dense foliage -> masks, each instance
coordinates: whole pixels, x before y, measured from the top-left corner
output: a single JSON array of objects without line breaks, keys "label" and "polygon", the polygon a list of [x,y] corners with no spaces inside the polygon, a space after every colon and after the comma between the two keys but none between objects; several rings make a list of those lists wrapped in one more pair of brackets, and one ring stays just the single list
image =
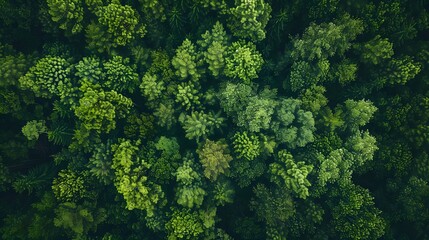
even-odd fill
[{"label": "dense foliage", "polygon": [[83,239],[87,240],[152,239],[245,239],[429,239],[429,0],[340,1],[336,0],[137,0],[0,0],[0,239]]}]

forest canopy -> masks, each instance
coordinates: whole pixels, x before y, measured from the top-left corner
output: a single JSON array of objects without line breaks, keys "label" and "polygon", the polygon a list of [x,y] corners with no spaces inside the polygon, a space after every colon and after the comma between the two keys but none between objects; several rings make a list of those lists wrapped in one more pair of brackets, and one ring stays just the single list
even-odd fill
[{"label": "forest canopy", "polygon": [[348,239],[429,239],[429,0],[340,1],[336,0],[20,0],[0,0],[0,238],[5,240],[50,239],[108,240],[191,239],[223,240]]}]

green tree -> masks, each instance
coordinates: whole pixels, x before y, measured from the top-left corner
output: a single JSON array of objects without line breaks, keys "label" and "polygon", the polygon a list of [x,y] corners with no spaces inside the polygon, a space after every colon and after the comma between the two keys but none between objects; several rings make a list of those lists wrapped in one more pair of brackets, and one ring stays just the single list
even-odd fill
[{"label": "green tree", "polygon": [[204,231],[204,227],[199,215],[197,212],[186,209],[173,209],[173,212],[171,216],[169,221],[166,223],[165,227],[167,231],[168,235],[168,239],[174,240],[175,239],[194,239],[199,237]]},{"label": "green tree", "polygon": [[345,110],[343,111],[344,117],[343,117],[345,124],[347,128],[353,131],[358,129],[358,128],[367,124],[377,110],[377,106],[376,108],[371,101],[367,100],[361,100],[357,101],[348,99],[344,102],[344,106]]},{"label": "green tree", "polygon": [[312,113],[301,109],[302,101],[295,99],[283,99],[278,105],[276,110],[275,119],[271,125],[271,129],[275,134],[277,140],[281,143],[286,143],[290,148],[303,147],[308,143],[314,140],[313,132],[315,131],[315,124]]},{"label": "green tree", "polygon": [[70,82],[70,65],[67,60],[60,57],[54,57],[48,56],[37,61],[36,65],[30,68],[28,72],[18,80],[22,89],[28,89],[33,91],[36,96],[44,98],[51,98],[54,96],[59,96],[63,93],[60,90],[62,86],[67,86]]},{"label": "green tree", "polygon": [[103,64],[104,69],[105,73],[105,80],[103,83],[103,85],[110,89],[114,90],[118,92],[122,92],[126,91],[132,93],[133,93],[135,88],[138,86],[139,81],[139,77],[135,70],[135,66],[130,65],[130,61],[128,58],[124,58],[120,56],[114,56],[113,58]]},{"label": "green tree", "polygon": [[233,159],[229,152],[228,146],[225,142],[220,140],[215,142],[207,139],[202,147],[197,152],[199,156],[201,163],[204,169],[204,175],[211,181],[217,180],[218,176],[222,174],[227,174],[230,166],[229,163]]},{"label": "green tree", "polygon": [[245,84],[250,84],[253,79],[258,78],[258,73],[261,69],[264,62],[261,54],[257,50],[255,45],[250,42],[246,42],[241,41],[235,42],[227,49],[227,56],[225,60],[225,75],[232,78],[236,79],[237,78],[242,80]]},{"label": "green tree", "polygon": [[87,183],[86,179],[87,177],[87,173],[79,173],[69,170],[63,170],[58,173],[58,177],[53,180],[52,189],[57,199],[62,202],[75,202],[87,196],[87,187],[85,186]]},{"label": "green tree", "polygon": [[79,104],[74,111],[77,118],[83,122],[83,126],[88,130],[94,130],[98,133],[105,132],[109,132],[116,128],[116,118],[124,118],[133,104],[131,100],[112,90],[113,91],[106,92],[102,90],[99,84],[92,84],[84,80],[80,89],[83,94],[82,98],[79,99]]},{"label": "green tree", "polygon": [[88,231],[92,230],[96,230],[97,225],[105,221],[106,217],[106,210],[102,208],[92,209],[88,206],[86,206],[90,204],[80,205],[69,202],[61,203],[55,211],[56,215],[54,221],[55,226],[62,228],[67,231],[71,232],[73,236],[77,238],[85,236]]},{"label": "green tree", "polygon": [[238,37],[245,38],[249,38],[253,41],[260,41],[264,39],[266,34],[265,28],[271,16],[270,15],[272,9],[270,5],[262,0],[236,0],[234,8],[229,9],[229,13],[228,26],[233,34]]},{"label": "green tree", "polygon": [[63,0],[47,0],[47,4],[49,8],[49,13],[53,21],[59,23],[59,27],[64,30],[65,30],[67,34],[76,34],[81,32],[83,28],[82,24],[84,17],[84,10],[83,6],[82,1],[76,0],[67,1]]},{"label": "green tree", "polygon": [[312,185],[307,178],[307,176],[313,169],[313,165],[305,165],[305,162],[300,161],[300,162],[295,163],[292,155],[285,150],[281,150],[278,154],[278,158],[276,162],[270,164],[269,169],[270,176],[270,180],[275,183],[280,187],[285,187],[289,189],[295,193],[299,198],[306,199],[309,195],[308,187]]},{"label": "green tree", "polygon": [[247,132],[237,132],[234,136],[233,145],[234,151],[238,158],[242,158],[250,161],[258,157],[261,152],[259,139],[257,136],[253,135],[248,136]]},{"label": "green tree", "polygon": [[198,69],[199,61],[197,54],[195,45],[189,40],[185,39],[181,45],[176,50],[176,54],[173,58],[171,63],[176,70],[175,74],[181,78],[181,79],[185,79],[189,77],[193,81],[198,81],[201,76]]},{"label": "green tree", "polygon": [[364,44],[361,45],[356,48],[361,52],[361,58],[363,62],[372,64],[377,65],[381,63],[387,59],[390,59],[394,53],[393,50],[393,44],[389,42],[390,41],[386,38],[382,38],[380,37],[382,36],[378,35],[372,39]]},{"label": "green tree", "polygon": [[195,207],[199,207],[203,202],[205,194],[206,196],[206,191],[202,187],[202,177],[197,170],[193,170],[197,168],[196,167],[192,160],[187,160],[177,169],[176,176],[176,180],[178,184],[178,187],[176,191],[177,203],[185,207],[191,208]]},{"label": "green tree", "polygon": [[38,139],[40,134],[45,133],[47,133],[47,128],[44,120],[34,120],[27,122],[27,124],[26,125],[22,127],[22,132],[25,137],[29,140],[36,140]]},{"label": "green tree", "polygon": [[161,186],[151,181],[148,177],[148,173],[150,168],[150,164],[140,157],[139,149],[140,141],[133,143],[128,140],[121,139],[119,143],[112,146],[113,156],[113,162],[112,167],[115,171],[115,179],[114,183],[119,193],[122,194],[126,202],[126,209],[131,210],[136,209],[145,210],[148,216],[153,216],[156,204],[163,204],[164,193],[161,188]]}]

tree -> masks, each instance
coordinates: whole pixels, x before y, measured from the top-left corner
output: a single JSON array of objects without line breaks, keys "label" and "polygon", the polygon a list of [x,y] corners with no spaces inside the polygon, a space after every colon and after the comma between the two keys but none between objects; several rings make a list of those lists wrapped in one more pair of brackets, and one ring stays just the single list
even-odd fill
[{"label": "tree", "polygon": [[28,89],[33,91],[36,96],[44,98],[51,98],[54,96],[61,96],[62,92],[60,90],[62,86],[67,86],[70,82],[70,65],[67,60],[60,57],[52,57],[48,56],[37,61],[36,65],[30,68],[28,72],[18,80],[22,89]]},{"label": "tree", "polygon": [[216,22],[216,23],[213,27],[212,31],[206,31],[202,36],[203,40],[198,40],[197,42],[201,47],[204,51],[203,53],[205,61],[208,65],[208,68],[211,72],[213,76],[217,77],[223,74],[225,66],[225,59],[227,52],[228,37],[225,32],[223,26],[220,22]]},{"label": "tree", "polygon": [[151,166],[144,159],[139,157],[138,147],[141,142],[132,143],[131,141],[122,139],[119,143],[112,146],[113,153],[114,151],[112,168],[115,170],[115,180],[114,182],[118,192],[122,194],[126,202],[126,209],[131,210],[136,209],[145,210],[148,216],[153,216],[156,203],[157,204],[162,204],[164,196],[161,186],[151,181],[148,177],[148,172]]},{"label": "tree", "polygon": [[168,239],[193,239],[197,238],[204,232],[204,228],[201,220],[197,212],[186,209],[174,209],[170,219],[166,224],[165,227],[167,231],[168,235]]},{"label": "tree", "polygon": [[253,135],[248,136],[247,132],[237,132],[234,136],[233,146],[235,154],[239,157],[237,158],[242,158],[250,161],[258,157],[261,152],[259,139],[257,136]]},{"label": "tree", "polygon": [[199,207],[203,202],[205,194],[206,196],[206,191],[202,187],[202,177],[197,170],[193,170],[197,168],[196,167],[192,160],[187,160],[176,170],[176,179],[178,186],[176,193],[177,199],[177,203],[185,207],[191,208],[195,207]]},{"label": "tree", "polygon": [[145,96],[149,101],[153,101],[159,99],[162,95],[162,93],[165,89],[164,83],[162,80],[158,79],[157,75],[153,75],[146,73],[143,77],[140,86],[143,96]]},{"label": "tree", "polygon": [[181,45],[176,50],[176,54],[173,58],[171,63],[176,70],[175,74],[181,78],[181,79],[185,79],[189,77],[193,81],[198,81],[200,77],[200,73],[199,73],[197,68],[199,60],[197,57],[195,46],[189,39],[185,39]]},{"label": "tree", "polygon": [[253,43],[249,42],[244,42],[240,41],[238,42],[234,42],[227,50],[227,56],[225,60],[225,75],[235,79],[240,78],[245,84],[250,84],[252,80],[258,77],[258,73],[261,69],[264,62],[261,54],[257,51],[256,47]]},{"label": "tree", "polygon": [[47,4],[49,8],[49,13],[53,21],[59,23],[59,27],[64,30],[65,30],[67,34],[76,34],[81,32],[83,28],[82,24],[84,16],[84,10],[83,6],[82,1],[74,0],[69,1],[61,0],[47,0]]},{"label": "tree", "polygon": [[219,175],[228,173],[229,166],[229,162],[233,159],[229,153],[228,146],[225,142],[220,140],[215,142],[207,139],[202,147],[198,151],[199,158],[202,165],[204,169],[204,175],[211,181],[216,181]]},{"label": "tree", "polygon": [[332,209],[332,220],[331,225],[342,238],[353,239],[377,239],[384,234],[386,223],[380,215],[381,212],[374,205],[373,198],[369,193],[369,191],[353,184],[349,184],[342,188],[334,190],[332,194],[339,197],[337,201],[333,199],[328,203]]},{"label": "tree", "polygon": [[301,38],[295,38],[293,41],[293,50],[291,54],[294,59],[300,59],[304,61],[309,61],[326,59],[335,55],[336,54],[343,55],[345,51],[351,47],[350,41],[354,40],[359,34],[363,32],[363,25],[362,21],[351,18],[348,14],[334,22],[328,23],[322,23],[318,25],[312,23],[305,31]]},{"label": "tree", "polygon": [[58,173],[58,177],[53,180],[52,189],[56,197],[59,201],[66,202],[75,202],[87,196],[87,190],[85,186],[86,183],[87,173],[78,173],[68,170],[63,170]]},{"label": "tree", "polygon": [[245,127],[248,131],[253,132],[259,132],[263,129],[269,129],[271,122],[271,118],[274,112],[274,109],[276,105],[276,101],[272,99],[255,96],[248,99],[248,103],[246,107],[238,113],[237,120],[237,125],[240,126]]},{"label": "tree", "polygon": [[186,133],[185,137],[189,139],[197,139],[197,141],[202,137],[206,137],[210,134],[214,132],[215,129],[220,127],[224,120],[222,117],[217,116],[212,113],[207,114],[203,112],[192,112],[191,115],[186,115],[183,121],[183,128]]},{"label": "tree", "polygon": [[26,125],[22,127],[22,132],[25,137],[29,140],[38,140],[39,136],[41,133],[45,133],[47,132],[47,128],[45,124],[45,121],[41,120],[34,120],[27,122],[27,124]]},{"label": "tree", "polygon": [[89,208],[88,204],[83,205],[79,205],[70,202],[66,202],[59,205],[55,211],[56,217],[55,215],[54,223],[56,227],[60,227],[66,230],[71,232],[74,237],[84,237],[89,230],[96,230],[97,225],[105,221],[106,215],[106,210],[102,208],[97,209],[93,209]]},{"label": "tree", "polygon": [[364,44],[360,45],[361,46],[356,47],[361,53],[361,58],[363,62],[372,64],[377,65],[381,63],[387,59],[390,59],[394,53],[393,50],[393,44],[389,42],[390,41],[386,38],[382,38],[379,34],[372,39]]},{"label": "tree", "polygon": [[98,133],[105,132],[109,132],[116,128],[116,118],[124,118],[133,104],[131,100],[115,91],[106,92],[102,90],[99,84],[92,84],[84,80],[80,89],[83,94],[82,98],[79,99],[79,104],[74,111],[77,118],[83,122],[83,126],[88,130],[94,130]]},{"label": "tree", "polygon": [[283,99],[279,104],[276,110],[275,118],[271,127],[272,130],[275,134],[277,140],[281,143],[286,143],[290,148],[303,147],[308,143],[314,140],[313,132],[315,131],[314,122],[313,116],[311,112],[302,110],[301,107],[302,101],[295,99]]},{"label": "tree", "polygon": [[133,93],[135,88],[138,86],[139,78],[138,74],[135,71],[135,66],[130,65],[128,58],[123,58],[120,56],[114,56],[113,58],[103,64],[104,69],[105,73],[105,80],[103,84],[105,86],[109,89],[114,90],[118,92],[122,92],[126,91],[132,93]]},{"label": "tree", "polygon": [[292,155],[284,150],[278,151],[278,157],[277,161],[269,165],[270,180],[275,183],[280,187],[285,187],[289,189],[295,193],[299,198],[306,199],[309,195],[308,187],[312,186],[306,176],[313,170],[313,165],[305,165],[305,162],[300,161],[300,162],[295,163]]},{"label": "tree", "polygon": [[362,100],[358,101],[352,100],[349,99],[344,102],[344,106],[345,110],[343,111],[344,115],[344,117],[343,117],[346,127],[352,131],[356,130],[360,127],[366,125],[372,117],[375,112],[377,111],[377,107],[375,107],[371,101],[367,100]]},{"label": "tree", "polygon": [[[137,13],[131,6],[119,4],[119,1],[114,1],[106,6],[100,7],[96,12],[97,18],[98,16],[98,21],[103,27],[107,33],[108,39],[113,42],[113,46],[124,46],[128,43],[135,38],[136,34],[144,35],[145,29],[144,25],[139,25],[139,18]],[[93,41],[97,41],[94,38]]]},{"label": "tree", "polygon": [[250,202],[250,206],[260,220],[266,223],[267,227],[276,227],[280,228],[282,225],[286,224],[287,220],[294,215],[296,211],[294,202],[288,191],[285,191],[280,188],[269,188],[263,184],[259,184],[254,187],[253,191],[255,195]]},{"label": "tree", "polygon": [[264,29],[268,22],[271,16],[270,15],[272,9],[270,5],[262,0],[252,0],[248,1],[244,0],[236,0],[234,8],[229,9],[229,13],[228,26],[233,34],[238,37],[245,38],[249,38],[254,41],[260,41],[264,39],[266,34],[265,29]]}]

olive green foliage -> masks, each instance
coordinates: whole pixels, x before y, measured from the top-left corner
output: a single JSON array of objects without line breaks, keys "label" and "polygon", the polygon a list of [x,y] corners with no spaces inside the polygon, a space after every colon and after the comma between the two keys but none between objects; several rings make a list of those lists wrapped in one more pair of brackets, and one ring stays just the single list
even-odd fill
[{"label": "olive green foliage", "polygon": [[257,51],[256,47],[253,43],[249,42],[235,42],[227,49],[228,53],[228,56],[225,61],[225,75],[232,78],[237,78],[242,80],[245,84],[250,84],[252,80],[258,77],[258,72],[260,71],[264,61],[261,54]]},{"label": "olive green foliage", "polygon": [[94,130],[99,133],[103,132],[109,132],[116,128],[116,118],[124,118],[132,105],[131,100],[113,90],[108,92],[103,91],[99,84],[92,84],[85,80],[79,90],[83,93],[83,97],[79,100],[79,104],[75,109],[75,116],[82,121],[84,127],[88,130]]},{"label": "olive green foliage", "polygon": [[362,53],[361,57],[364,62],[366,63],[370,63],[376,65],[386,60],[386,59],[390,59],[394,53],[393,50],[393,44],[389,42],[388,38],[383,38],[382,39],[380,35],[377,35],[377,36],[369,41],[358,48]]},{"label": "olive green foliage", "polygon": [[429,239],[429,45],[428,41],[429,17],[428,1],[394,0],[373,1],[307,0],[288,1],[272,0],[39,0],[0,0],[0,193],[0,239],[95,239],[171,239],[243,240],[260,239]]},{"label": "olive green foliage", "polygon": [[[123,5],[113,2],[106,6],[97,9],[98,22],[104,27],[109,37],[115,46],[124,46],[136,37],[136,34],[142,34],[145,28],[139,25],[139,18],[137,13],[132,7],[127,5]],[[95,42],[98,39],[94,39]]]},{"label": "olive green foliage", "polygon": [[279,224],[284,224],[289,218],[293,216],[296,210],[294,204],[293,200],[288,191],[282,191],[278,188],[270,189],[263,184],[259,184],[253,189],[255,196],[251,201],[251,207],[255,212],[258,218],[264,222],[271,227],[275,227]]},{"label": "olive green foliage", "polygon": [[389,62],[388,69],[388,70],[383,77],[385,77],[388,84],[404,84],[415,77],[421,70],[421,65],[413,60],[413,59],[407,56],[399,59],[393,59]]},{"label": "olive green foliage", "polygon": [[356,101],[352,100],[346,100],[345,103],[344,120],[347,127],[352,130],[355,130],[360,127],[363,126],[368,123],[377,109],[377,107],[375,107],[371,101],[365,100]]},{"label": "olive green foliage", "polygon": [[302,110],[301,107],[302,102],[300,100],[292,99],[285,99],[280,102],[276,112],[276,119],[271,127],[274,132],[277,139],[280,143],[286,143],[290,148],[301,147],[314,140],[313,133],[315,129],[315,123],[311,112]]},{"label": "olive green foliage", "polygon": [[270,126],[271,120],[277,101],[275,100],[276,90],[267,88],[263,90],[257,95],[254,92],[250,86],[243,84],[234,84],[228,82],[220,94],[220,103],[226,113],[232,117],[236,122],[238,126],[246,128],[249,132],[259,132],[263,129],[268,129]]},{"label": "olive green foliage", "polygon": [[196,168],[194,163],[190,160],[186,160],[177,170],[176,175],[176,179],[178,183],[177,196],[177,203],[185,207],[191,208],[195,206],[198,207],[203,203],[204,197],[206,195],[206,191],[202,187],[202,176],[198,172],[194,170]]},{"label": "olive green foliage", "polygon": [[59,27],[64,30],[65,30],[69,33],[74,34],[81,32],[83,28],[82,24],[84,16],[84,11],[82,1],[75,0],[69,1],[71,0],[48,0],[47,2],[49,9],[49,13],[53,21],[59,23]]},{"label": "olive green foliage", "polygon": [[291,54],[295,59],[301,59],[305,61],[309,61],[321,59],[326,59],[336,54],[342,55],[351,46],[350,41],[354,40],[363,30],[363,24],[361,20],[354,19],[349,16],[346,16],[334,22],[328,23],[324,23],[317,25],[313,23],[305,31],[301,38],[298,38],[293,41],[294,50]]},{"label": "olive green foliage", "polygon": [[29,140],[37,140],[39,137],[41,133],[46,133],[47,131],[47,126],[46,128],[45,123],[43,120],[39,121],[35,120],[34,120],[27,122],[27,123],[24,127],[23,125],[22,131],[23,135]]},{"label": "olive green foliage", "polygon": [[82,205],[78,205],[70,202],[66,202],[59,205],[55,212],[55,217],[54,222],[55,226],[63,228],[66,231],[72,232],[74,236],[79,237],[84,236],[88,231],[96,229],[97,225],[104,221],[106,217],[106,210],[102,208],[98,209],[90,209],[89,206]]},{"label": "olive green foliage", "polygon": [[114,56],[112,59],[104,63],[105,81],[103,84],[109,89],[114,90],[118,92],[129,91],[127,92],[133,93],[137,85],[138,87],[139,77],[135,71],[134,67],[129,65],[129,59],[125,57],[125,59],[120,56]]},{"label": "olive green foliage", "polygon": [[175,209],[170,219],[165,226],[166,229],[169,234],[167,239],[192,239],[197,238],[203,233],[204,229],[202,221],[199,216],[197,212],[194,212],[190,210],[184,209]]},{"label": "olive green foliage", "polygon": [[130,210],[136,209],[145,210],[148,216],[153,216],[155,205],[160,202],[164,196],[161,186],[149,180],[147,174],[150,168],[150,164],[145,161],[144,159],[139,157],[138,146],[140,142],[133,143],[128,140],[121,140],[119,143],[112,146],[113,153],[114,151],[112,168],[115,170],[115,185],[119,193],[122,194],[126,202],[126,208]]},{"label": "olive green foliage", "polygon": [[178,85],[177,89],[176,98],[176,102],[180,103],[186,110],[194,109],[201,104],[199,91],[197,88],[196,84],[195,84],[191,82],[185,82],[187,83],[182,83]]},{"label": "olive green foliage", "polygon": [[198,152],[199,158],[202,165],[204,169],[204,174],[209,180],[214,181],[218,178],[219,175],[223,174],[227,174],[230,166],[229,162],[233,160],[232,156],[229,153],[228,145],[220,140],[215,142],[210,140],[206,140],[206,141],[202,147]]},{"label": "olive green foliage", "polygon": [[175,74],[182,79],[190,78],[191,80],[196,81],[200,78],[200,74],[198,72],[197,66],[199,59],[197,58],[195,46],[189,39],[185,39],[181,45],[176,50],[176,54],[172,60],[172,65],[176,70]]},{"label": "olive green foliage", "polygon": [[85,185],[87,184],[85,180],[85,173],[78,173],[68,170],[63,170],[58,173],[58,177],[54,179],[52,189],[56,197],[59,201],[66,202],[77,201],[86,196],[87,192]]},{"label": "olive green foliage", "polygon": [[17,85],[18,81],[18,79],[26,73],[28,69],[31,65],[29,66],[30,61],[29,61],[28,57],[21,53],[15,56],[13,55],[8,55],[2,56],[0,53],[0,77],[2,80],[0,83],[0,87],[12,85]]},{"label": "olive green foliage", "polygon": [[207,31],[201,36],[204,40],[198,40],[197,42],[204,51],[203,54],[205,62],[208,64],[208,68],[213,76],[216,77],[222,75],[225,67],[225,59],[227,55],[227,45],[229,39],[224,29],[222,24],[220,22],[216,22],[216,23],[213,27],[212,31]]},{"label": "olive green foliage", "polygon": [[238,37],[245,38],[249,38],[254,41],[260,41],[266,38],[266,33],[265,28],[270,18],[271,6],[263,0],[236,0],[234,8],[229,9],[229,22],[228,26],[233,34]]},{"label": "olive green foliage", "polygon": [[39,60],[35,66],[31,67],[27,73],[19,79],[20,87],[24,89],[28,89],[34,92],[35,95],[39,97],[49,98],[53,96],[60,96],[63,94],[61,90],[68,87],[70,74],[70,63],[65,59],[58,57],[52,57],[48,56]]},{"label": "olive green foliage", "polygon": [[162,93],[165,89],[164,83],[158,79],[157,75],[153,75],[146,73],[143,77],[140,86],[143,96],[144,96],[150,101],[152,101],[158,99],[162,96]]},{"label": "olive green foliage", "polygon": [[89,80],[94,83],[97,83],[104,79],[105,75],[105,72],[104,72],[99,59],[91,57],[85,57],[75,65],[75,69],[76,71],[75,75],[80,78]]},{"label": "olive green foliage", "polygon": [[210,134],[214,132],[215,129],[220,127],[224,120],[223,118],[216,115],[212,113],[207,114],[203,112],[192,112],[191,115],[186,115],[183,124],[183,128],[186,133],[186,138],[190,139],[194,139],[194,138],[198,140],[202,137],[206,137]]},{"label": "olive green foliage", "polygon": [[333,219],[332,226],[339,232],[340,236],[352,239],[377,239],[383,234],[386,223],[380,216],[380,210],[375,209],[373,200],[368,191],[358,186],[348,185],[339,191],[333,192],[334,196],[343,196],[340,200],[331,202],[333,209],[332,215]]},{"label": "olive green foliage", "polygon": [[240,158],[243,158],[250,161],[258,157],[261,152],[259,139],[257,136],[253,135],[248,136],[247,132],[242,132],[244,133],[236,133],[234,136],[233,146],[235,154]]},{"label": "olive green foliage", "polygon": [[111,143],[110,141],[105,144],[101,143],[93,147],[92,155],[89,159],[89,165],[90,169],[89,170],[90,174],[96,178],[105,185],[111,183],[114,178],[114,174],[112,168],[111,169],[113,155],[111,149]]},{"label": "olive green foliage", "polygon": [[291,190],[301,198],[305,200],[309,195],[308,187],[312,186],[306,176],[313,170],[313,165],[305,165],[305,162],[300,161],[295,163],[292,155],[285,150],[281,150],[278,154],[278,161],[273,163],[269,166],[270,177],[271,181],[275,183],[280,186],[283,186]]}]

